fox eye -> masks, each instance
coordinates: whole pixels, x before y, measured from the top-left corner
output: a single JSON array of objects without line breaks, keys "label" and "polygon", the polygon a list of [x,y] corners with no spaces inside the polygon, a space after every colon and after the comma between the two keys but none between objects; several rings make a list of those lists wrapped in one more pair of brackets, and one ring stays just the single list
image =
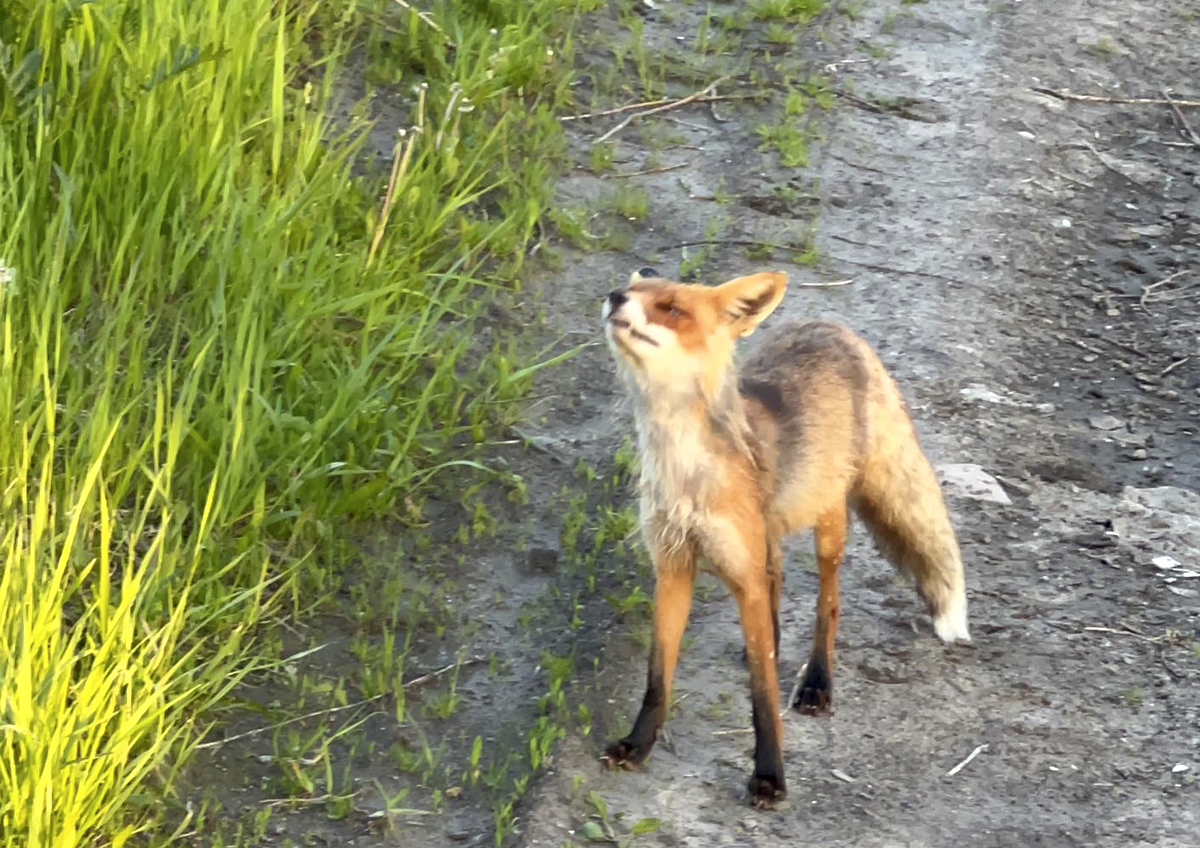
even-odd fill
[{"label": "fox eye", "polygon": [[661,302],[657,304],[659,310],[673,317],[681,318],[686,316],[687,313],[672,302]]}]

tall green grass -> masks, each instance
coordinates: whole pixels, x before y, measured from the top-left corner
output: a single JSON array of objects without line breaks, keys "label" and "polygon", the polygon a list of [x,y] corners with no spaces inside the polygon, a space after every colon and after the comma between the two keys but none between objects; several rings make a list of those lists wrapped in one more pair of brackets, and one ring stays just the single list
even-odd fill
[{"label": "tall green grass", "polygon": [[[337,584],[339,525],[381,514],[453,458],[452,444],[486,429],[494,399],[515,396],[521,380],[498,355],[475,368],[464,361],[469,335],[456,327],[480,293],[513,280],[549,194],[558,134],[552,106],[565,91],[577,1],[527,0],[427,4],[427,19],[383,0],[328,4],[313,0],[6,0],[0,7],[0,761],[0,837],[7,846],[120,845],[151,821],[145,794],[165,791],[203,728],[203,714],[256,665],[253,637],[263,611],[286,601],[294,611]],[[399,142],[390,175],[359,168],[364,138],[346,68],[365,68],[368,81],[403,99],[412,129]]]}]

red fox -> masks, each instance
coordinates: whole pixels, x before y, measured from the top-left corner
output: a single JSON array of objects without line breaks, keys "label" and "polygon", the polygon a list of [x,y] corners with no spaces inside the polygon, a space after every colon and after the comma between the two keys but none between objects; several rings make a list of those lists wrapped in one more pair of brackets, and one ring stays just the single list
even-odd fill
[{"label": "red fox", "polygon": [[936,634],[946,642],[969,641],[963,565],[936,476],[921,449],[901,393],[870,346],[846,328],[829,322],[791,323],[776,328],[739,371],[732,365],[735,340],[750,335],[781,301],[788,281],[786,273],[760,272],[713,287],[670,282],[648,268],[634,273],[627,288],[608,294],[603,310],[605,335],[635,407],[641,462],[640,501],[643,532],[655,569],[653,636],[645,698],[629,735],[609,746],[602,759],[611,767],[634,767],[647,757],[664,723],[672,678],[691,603],[697,558],[703,556],[729,587],[739,607],[750,674],[755,745],[754,770],[748,786],[751,804],[766,807],[785,795],[777,671],[783,537],[812,527],[820,575],[814,641],[793,706],[803,713],[820,714],[831,706],[834,641],[839,615],[838,569],[844,555],[848,510],[853,507],[897,569],[911,576],[931,613]]}]

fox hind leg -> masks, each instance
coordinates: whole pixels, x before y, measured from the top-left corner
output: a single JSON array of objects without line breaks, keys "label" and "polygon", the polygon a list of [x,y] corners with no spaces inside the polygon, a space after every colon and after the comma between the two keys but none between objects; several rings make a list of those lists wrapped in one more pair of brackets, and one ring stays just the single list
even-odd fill
[{"label": "fox hind leg", "polygon": [[847,513],[844,505],[821,516],[813,530],[819,571],[819,588],[813,646],[793,706],[803,714],[818,715],[829,711],[832,703],[832,674],[834,655],[834,645],[840,611],[838,571],[844,555],[846,536]]}]

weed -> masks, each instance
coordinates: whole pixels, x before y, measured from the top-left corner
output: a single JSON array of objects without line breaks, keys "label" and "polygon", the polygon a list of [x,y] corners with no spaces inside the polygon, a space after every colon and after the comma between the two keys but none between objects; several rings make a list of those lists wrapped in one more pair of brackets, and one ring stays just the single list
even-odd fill
[{"label": "weed", "polygon": [[788,117],[774,125],[762,124],[755,128],[755,132],[762,141],[761,149],[773,149],[778,152],[781,164],[787,167],[805,167],[808,162],[808,135],[794,118]]},{"label": "weed", "polygon": [[616,147],[615,143],[607,142],[593,144],[590,150],[590,165],[592,172],[598,175],[610,172],[614,169],[614,160]]},{"label": "weed", "polygon": [[769,43],[784,46],[790,46],[794,44],[795,40],[795,32],[787,27],[777,22],[772,22],[767,28],[764,33],[764,39]]},{"label": "weed", "polygon": [[610,842],[620,848],[630,848],[638,836],[654,832],[662,825],[658,818],[642,818],[636,821],[624,837],[618,836],[611,821],[607,803],[599,793],[592,789],[586,797],[595,812],[580,828],[580,834],[591,842]]},{"label": "weed", "polygon": [[1120,49],[1117,43],[1111,36],[1103,35],[1095,42],[1088,46],[1089,51],[1102,58],[1109,58],[1119,53]]},{"label": "weed", "polygon": [[755,20],[766,21],[789,21],[801,23],[809,21],[825,8],[826,0],[760,0],[754,6],[751,13]]},{"label": "weed", "polygon": [[649,196],[645,188],[634,186],[628,186],[615,190],[605,201],[605,206],[614,213],[630,221],[641,221],[649,214]]}]

